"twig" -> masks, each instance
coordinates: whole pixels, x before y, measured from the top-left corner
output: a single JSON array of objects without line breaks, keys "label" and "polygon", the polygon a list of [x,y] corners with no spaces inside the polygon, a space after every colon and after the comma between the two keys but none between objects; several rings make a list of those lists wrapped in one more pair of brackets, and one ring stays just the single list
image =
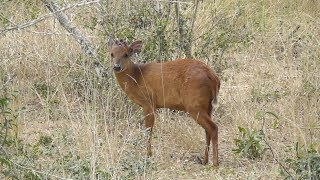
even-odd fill
[{"label": "twig", "polygon": [[[194,4],[191,2],[180,1],[174,0],[170,0],[169,3],[174,3],[187,4]],[[156,0],[154,1],[163,2],[168,2],[168,0]]]},{"label": "twig", "polygon": [[67,33],[55,32],[50,32],[40,31],[36,31],[26,30],[27,32],[38,35],[46,35],[44,36],[51,35],[67,35],[65,36],[73,35],[71,33]]},{"label": "twig", "polygon": [[292,179],[294,179],[292,175],[290,173],[286,168],[287,167],[284,167],[280,161],[276,158],[273,150],[266,140],[265,139],[264,137],[263,140],[265,143],[269,148],[273,157],[273,158],[281,167],[291,178]]},{"label": "twig", "polygon": [[[263,140],[266,145],[267,145],[271,152],[273,158],[281,167],[292,179],[294,179],[293,177],[289,172],[276,157],[274,152],[272,148],[266,140],[264,136]],[[263,116],[261,130],[263,133],[264,135],[264,131],[263,131],[265,123],[265,116]]]}]

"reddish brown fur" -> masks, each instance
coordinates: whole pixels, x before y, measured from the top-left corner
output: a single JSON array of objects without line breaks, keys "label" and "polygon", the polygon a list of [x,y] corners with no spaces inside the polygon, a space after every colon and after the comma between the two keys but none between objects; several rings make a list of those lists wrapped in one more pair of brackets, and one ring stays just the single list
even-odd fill
[{"label": "reddish brown fur", "polygon": [[[151,132],[154,124],[154,113],[156,108],[168,108],[187,112],[205,129],[206,135],[206,141],[207,147],[205,151],[204,164],[208,163],[208,154],[210,143],[212,140],[213,152],[213,165],[218,166],[218,126],[211,120],[212,103],[217,103],[217,97],[220,86],[220,81],[213,71],[206,65],[199,61],[191,59],[178,59],[173,61],[162,63],[136,64],[131,61],[130,57],[135,52],[139,52],[142,45],[142,41],[137,41],[128,46],[126,42],[122,41],[110,42],[112,58],[114,62],[118,67],[114,66],[116,79],[121,87],[132,101],[143,108],[145,116],[145,125]],[[147,148],[148,155],[151,155],[151,148],[150,135]]]}]

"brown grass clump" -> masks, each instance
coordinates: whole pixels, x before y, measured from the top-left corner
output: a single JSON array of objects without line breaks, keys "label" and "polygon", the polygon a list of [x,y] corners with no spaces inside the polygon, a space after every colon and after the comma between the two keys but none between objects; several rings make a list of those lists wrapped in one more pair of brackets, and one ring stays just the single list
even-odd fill
[{"label": "brown grass clump", "polygon": [[[219,157],[221,165],[216,169],[198,164],[206,144],[203,129],[184,113],[160,110],[156,118],[153,141],[154,154],[152,158],[146,158],[145,144],[147,137],[142,121],[143,117],[141,109],[130,102],[121,91],[111,75],[104,79],[99,79],[94,73],[90,64],[91,59],[85,56],[77,43],[59,24],[53,17],[40,22],[26,29],[10,31],[0,35],[0,98],[14,95],[8,106],[12,110],[26,109],[18,112],[19,117],[13,118],[17,125],[12,133],[17,133],[19,148],[13,145],[1,149],[0,161],[7,158],[13,163],[11,167],[4,166],[0,179],[7,177],[4,172],[22,179],[34,177],[43,178],[102,179],[281,179],[288,175],[280,175],[283,167],[294,177],[297,172],[285,160],[302,158],[308,150],[319,151],[320,143],[320,58],[319,31],[320,5],[318,1],[238,1],[231,1],[205,1],[200,4],[194,28],[192,52],[218,72],[222,82],[217,108],[214,115],[219,127]],[[167,36],[163,40],[167,45],[163,52],[157,48],[152,22],[146,21],[144,25],[150,27],[131,33],[127,19],[118,16],[112,27],[106,27],[104,23],[110,23],[94,5],[69,9],[66,13],[97,47],[106,67],[110,65],[108,53],[105,43],[106,33],[117,25],[117,35],[134,39],[141,39],[147,43],[141,58],[145,57],[171,58],[184,55],[172,42],[176,42],[177,37]],[[0,2],[0,29],[8,27],[8,23],[2,17],[10,17],[10,21],[18,24],[48,13],[39,0],[37,7],[25,1],[18,3],[10,1]],[[263,143],[268,145],[260,158],[250,159],[232,152],[236,147],[234,140],[241,137],[238,127],[263,131],[265,135]],[[124,8],[122,1],[113,1],[108,4],[109,13],[124,12],[137,5],[128,3]],[[176,29],[173,12],[168,24],[165,28],[164,33]],[[192,16],[193,8],[186,4],[183,13],[185,17]],[[102,24],[99,20],[95,25],[95,17],[101,18]],[[14,78],[10,82],[5,83],[9,76]],[[9,156],[4,156],[3,150]]]}]

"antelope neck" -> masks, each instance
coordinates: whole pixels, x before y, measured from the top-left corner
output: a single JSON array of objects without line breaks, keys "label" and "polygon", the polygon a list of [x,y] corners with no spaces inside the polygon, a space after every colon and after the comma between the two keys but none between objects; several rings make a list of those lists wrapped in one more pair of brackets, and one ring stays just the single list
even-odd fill
[{"label": "antelope neck", "polygon": [[137,84],[139,81],[141,74],[141,70],[139,65],[132,62],[133,63],[130,63],[126,69],[118,73],[115,73],[115,75],[119,83],[132,83]]}]

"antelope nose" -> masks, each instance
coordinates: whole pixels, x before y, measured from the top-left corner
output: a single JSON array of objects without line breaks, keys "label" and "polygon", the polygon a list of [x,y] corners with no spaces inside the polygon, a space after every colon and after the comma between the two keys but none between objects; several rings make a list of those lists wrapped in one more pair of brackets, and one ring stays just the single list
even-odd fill
[{"label": "antelope nose", "polygon": [[119,64],[114,64],[114,68],[113,66],[114,71],[120,71],[121,69],[121,65]]}]

